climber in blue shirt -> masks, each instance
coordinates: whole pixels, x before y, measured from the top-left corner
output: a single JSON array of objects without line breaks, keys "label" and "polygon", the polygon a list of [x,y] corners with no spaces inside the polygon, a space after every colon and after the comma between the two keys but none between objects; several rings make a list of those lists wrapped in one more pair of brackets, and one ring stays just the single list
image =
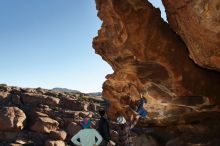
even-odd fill
[{"label": "climber in blue shirt", "polygon": [[147,102],[147,101],[142,95],[141,93],[141,98],[138,100],[137,104],[137,108],[136,112],[142,117],[146,117],[147,116],[147,112],[144,107],[144,106]]}]

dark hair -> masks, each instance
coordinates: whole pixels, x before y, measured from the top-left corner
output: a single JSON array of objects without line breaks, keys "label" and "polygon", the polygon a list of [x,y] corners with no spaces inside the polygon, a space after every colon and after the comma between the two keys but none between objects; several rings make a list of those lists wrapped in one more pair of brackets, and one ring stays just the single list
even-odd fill
[{"label": "dark hair", "polygon": [[101,109],[100,111],[99,109],[99,113],[102,118],[105,114],[106,113],[105,110]]}]

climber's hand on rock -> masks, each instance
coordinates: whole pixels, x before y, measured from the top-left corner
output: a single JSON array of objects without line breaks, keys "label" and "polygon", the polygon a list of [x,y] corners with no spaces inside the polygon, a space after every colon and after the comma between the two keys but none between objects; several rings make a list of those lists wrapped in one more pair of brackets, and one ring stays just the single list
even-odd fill
[{"label": "climber's hand on rock", "polygon": [[136,115],[135,118],[136,120],[140,118],[140,115]]},{"label": "climber's hand on rock", "polygon": [[132,115],[134,114],[131,114],[130,119],[130,121],[132,121],[134,116]]}]

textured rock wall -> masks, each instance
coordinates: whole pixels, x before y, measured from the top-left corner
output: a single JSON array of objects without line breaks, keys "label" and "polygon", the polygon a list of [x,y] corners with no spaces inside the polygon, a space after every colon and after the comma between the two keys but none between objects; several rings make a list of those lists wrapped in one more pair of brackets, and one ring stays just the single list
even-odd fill
[{"label": "textured rock wall", "polygon": [[[143,92],[145,97],[148,98],[148,105],[152,105],[151,110],[156,111],[152,108],[159,107],[163,102],[170,103],[183,100],[183,102],[191,103],[195,95],[200,99],[201,103],[199,104],[207,104],[216,103],[217,99],[220,95],[220,74],[217,72],[201,68],[194,63],[189,57],[189,53],[185,44],[177,34],[173,32],[169,25],[163,21],[160,15],[160,10],[153,7],[150,3],[145,0],[96,0],[98,16],[103,22],[102,26],[98,33],[98,36],[94,38],[93,43],[96,53],[100,55],[106,61],[112,66],[114,73],[106,77],[107,79],[103,86],[103,95],[109,99],[112,104],[110,110],[109,114],[114,117],[117,116],[118,111],[125,112],[129,112],[125,106],[131,104],[140,96],[140,92]],[[191,25],[185,24],[183,25],[191,27]],[[158,112],[164,112],[164,110],[158,110]],[[204,57],[198,54],[198,57]],[[190,99],[188,96],[194,96]],[[192,30],[190,33],[195,34]],[[216,38],[214,38],[217,43]],[[185,100],[186,98],[190,100]]]},{"label": "textured rock wall", "polygon": [[186,44],[188,48],[190,53],[190,57],[194,60],[194,62],[201,66],[205,68],[216,69],[214,70],[220,71],[220,0],[163,0],[166,10],[168,16],[168,20],[170,25],[182,38]]}]

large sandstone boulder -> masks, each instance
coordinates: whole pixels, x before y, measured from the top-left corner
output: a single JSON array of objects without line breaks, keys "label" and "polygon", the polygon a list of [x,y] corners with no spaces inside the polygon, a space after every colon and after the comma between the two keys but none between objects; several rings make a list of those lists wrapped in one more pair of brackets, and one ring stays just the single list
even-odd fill
[{"label": "large sandstone boulder", "polygon": [[25,94],[21,94],[21,99],[23,103],[24,104],[31,105],[46,104],[44,105],[57,106],[59,104],[60,100],[59,98],[51,97],[53,96],[48,96],[40,94],[32,93],[23,93]]},{"label": "large sandstone boulder", "polygon": [[25,113],[20,109],[17,107],[2,107],[4,108],[0,108],[0,130],[3,131],[19,131],[23,129],[24,128],[24,124],[26,117]]},{"label": "large sandstone boulder", "polygon": [[[149,109],[152,109],[156,104],[159,109],[162,105],[162,102],[166,101],[169,103],[174,97],[195,96],[204,96],[212,98],[216,98],[220,96],[220,74],[214,71],[210,71],[199,67],[188,57],[188,50],[184,43],[176,33],[172,31],[168,24],[161,18],[159,9],[154,8],[148,1],[140,0],[96,0],[98,16],[103,22],[101,29],[99,31],[98,36],[94,38],[93,43],[96,53],[100,55],[103,59],[109,63],[114,71],[114,73],[106,76],[107,80],[103,83],[103,96],[109,99],[111,103],[109,111],[109,116],[113,117],[117,116],[118,111],[128,116],[128,108],[123,108],[139,99],[140,95],[140,92],[143,92],[145,98],[148,98]],[[195,25],[189,29],[186,20],[183,27],[194,35],[201,36],[199,26],[196,33],[192,30],[199,25]],[[218,48],[219,40],[217,35],[218,31],[212,33],[216,36],[209,38],[214,40],[213,48]],[[178,9],[182,16],[187,15],[187,20],[191,18],[186,11],[181,12],[182,9]],[[220,51],[215,52],[214,49],[209,51],[215,54],[205,53],[204,54],[212,56],[216,56]],[[186,2],[178,1],[170,1],[173,5]],[[189,5],[196,3],[202,3],[202,1],[190,2]],[[216,6],[218,2],[213,2],[213,6]],[[209,46],[204,45],[205,48],[209,49]],[[218,60],[218,57],[214,57],[214,60]],[[127,96],[131,98],[122,98]]]},{"label": "large sandstone boulder", "polygon": [[172,28],[175,31],[179,34],[186,44],[190,53],[190,58],[192,58],[195,63],[205,68],[216,69],[214,70],[220,71],[220,0],[186,0],[182,1],[178,0],[162,0],[165,6],[169,24]]},{"label": "large sandstone boulder", "polygon": [[65,140],[67,135],[68,134],[64,131],[62,130],[60,131],[51,131],[50,133],[50,137],[55,140]]},{"label": "large sandstone boulder", "polygon": [[31,130],[36,132],[45,133],[50,133],[52,131],[56,131],[59,127],[58,128],[59,124],[56,120],[55,120],[49,117],[45,114],[41,113],[39,113],[38,112],[37,117],[33,117],[31,126],[30,127]]},{"label": "large sandstone boulder", "polygon": [[[192,139],[199,134],[205,137],[209,136],[210,139],[218,138],[219,132],[219,127],[217,123],[219,120],[220,102],[220,73],[218,72],[220,68],[220,51],[219,47],[220,45],[219,0],[182,0],[163,0],[168,14],[168,20],[171,26],[162,19],[160,11],[146,0],[96,0],[98,16],[103,22],[101,28],[98,32],[98,36],[93,39],[93,46],[95,50],[113,69],[113,74],[107,75],[106,80],[103,85],[103,96],[107,98],[110,102],[110,106],[108,110],[108,116],[114,121],[118,115],[123,114],[128,121],[130,114],[135,114],[132,108],[142,94],[148,101],[144,108],[148,111],[147,118],[140,118],[138,126],[142,127],[151,126],[154,130],[153,134],[165,141],[172,139],[183,133],[187,135],[193,134]],[[149,143],[156,146],[155,140],[148,137],[141,137],[138,144]],[[188,143],[183,144],[188,145]]]},{"label": "large sandstone boulder", "polygon": [[62,96],[61,99],[61,105],[66,108],[69,109],[76,111],[82,111],[86,108],[85,107],[84,105],[83,102],[81,102],[75,99],[71,98],[67,96]]}]

